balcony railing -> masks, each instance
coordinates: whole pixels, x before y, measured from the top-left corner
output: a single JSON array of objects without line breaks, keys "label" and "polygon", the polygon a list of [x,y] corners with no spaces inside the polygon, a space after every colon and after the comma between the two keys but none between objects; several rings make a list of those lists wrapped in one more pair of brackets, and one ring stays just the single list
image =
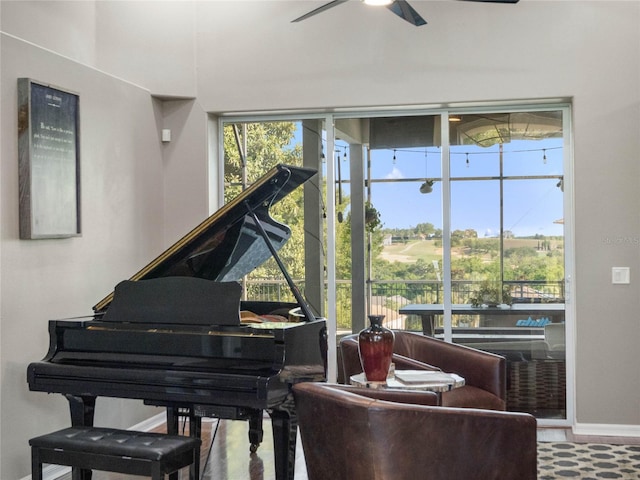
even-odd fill
[{"label": "balcony railing", "polygon": [[[409,304],[424,303],[437,304],[444,303],[444,294],[442,282],[426,280],[409,280],[377,281],[369,281],[371,293],[369,304],[374,309],[383,309],[388,312],[396,312],[402,307]],[[564,303],[564,282],[532,281],[509,281],[503,283],[510,286],[513,303]],[[245,284],[246,299],[262,301],[294,302],[295,300],[287,284],[283,281],[252,279]],[[351,280],[338,280],[336,292],[337,304],[337,324],[339,328],[351,328]],[[452,286],[452,304],[467,304],[479,282],[467,281],[453,281]],[[304,293],[305,282],[301,280],[293,280]]]}]

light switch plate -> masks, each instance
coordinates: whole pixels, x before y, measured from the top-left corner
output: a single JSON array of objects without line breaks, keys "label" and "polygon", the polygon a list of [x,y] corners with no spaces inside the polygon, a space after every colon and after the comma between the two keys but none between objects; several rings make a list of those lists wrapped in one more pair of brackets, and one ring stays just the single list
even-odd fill
[{"label": "light switch plate", "polygon": [[612,284],[630,284],[630,267],[612,267]]}]

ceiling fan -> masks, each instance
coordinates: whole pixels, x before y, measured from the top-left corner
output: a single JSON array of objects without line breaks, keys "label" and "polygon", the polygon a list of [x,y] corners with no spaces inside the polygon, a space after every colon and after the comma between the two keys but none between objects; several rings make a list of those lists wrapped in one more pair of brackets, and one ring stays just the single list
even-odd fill
[{"label": "ceiling fan", "polygon": [[[361,0],[365,3],[373,5],[381,5],[385,6],[391,11],[404,20],[416,26],[424,25],[427,23],[414,8],[412,8],[406,0]],[[325,11],[350,0],[334,0],[323,5],[291,21],[298,22]],[[487,2],[496,3],[505,3],[514,4],[520,0],[462,0],[465,1]]]}]

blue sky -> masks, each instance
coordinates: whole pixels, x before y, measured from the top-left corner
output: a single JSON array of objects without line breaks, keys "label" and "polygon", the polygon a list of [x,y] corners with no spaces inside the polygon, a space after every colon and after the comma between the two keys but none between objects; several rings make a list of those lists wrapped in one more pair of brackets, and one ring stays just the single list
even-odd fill
[{"label": "blue sky", "polygon": [[[537,234],[548,236],[563,236],[563,224],[557,223],[563,219],[563,193],[558,186],[559,176],[563,175],[563,138],[552,138],[543,140],[515,140],[503,145],[504,176],[551,176],[556,178],[504,181],[504,229],[512,231],[517,236],[529,236]],[[440,178],[442,174],[440,149],[436,147],[388,150],[371,150],[372,203],[380,212],[384,228],[409,228],[421,223],[431,223],[437,228],[442,228],[442,184],[436,180],[431,194],[421,194],[419,190],[425,178]],[[499,208],[499,181],[459,180],[452,182],[451,222],[453,230],[473,228],[480,237],[497,235],[500,229]],[[451,147],[451,179],[499,176],[499,146],[484,147],[466,145]],[[349,179],[349,149],[343,142],[337,141],[334,162],[340,157],[342,180]],[[343,184],[343,194],[348,197],[350,189],[348,184]],[[387,179],[406,180],[395,183],[375,182]],[[292,143],[302,142],[299,130]]]},{"label": "blue sky", "polygon": [[[419,223],[430,222],[438,228],[442,228],[442,182],[435,182],[431,194],[421,194],[419,190],[424,178],[441,178],[440,151],[436,146],[426,149],[373,150],[371,155],[372,202],[380,212],[384,226],[388,228],[409,228]],[[563,234],[563,226],[555,222],[562,219],[562,192],[558,186],[558,178],[545,179],[513,180],[504,182],[504,229],[512,231],[517,237],[538,234],[549,236]],[[474,228],[480,236],[495,236],[499,231],[499,184],[498,180],[486,181],[465,180],[452,182],[452,230]],[[562,175],[562,139],[549,139],[542,141],[515,141],[503,146],[504,174],[513,176],[526,175],[533,176]],[[451,150],[451,178],[499,176],[499,159],[498,146],[487,148],[468,146],[454,146]],[[375,183],[375,179],[406,179],[418,178],[416,182]],[[343,159],[344,151],[339,149],[342,166],[343,178],[348,178],[348,163]],[[348,194],[349,188],[345,186],[344,191]]]}]

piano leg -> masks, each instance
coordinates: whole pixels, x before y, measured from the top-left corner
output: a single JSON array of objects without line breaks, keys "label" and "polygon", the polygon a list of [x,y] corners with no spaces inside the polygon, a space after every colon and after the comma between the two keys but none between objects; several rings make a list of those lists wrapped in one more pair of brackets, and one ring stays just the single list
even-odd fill
[{"label": "piano leg", "polygon": [[258,410],[252,414],[249,418],[249,430],[250,452],[255,453],[262,442],[263,438],[263,427],[262,423],[263,410]]},{"label": "piano leg", "polygon": [[294,480],[295,466],[295,460],[297,433],[297,419],[294,408],[289,409],[281,409],[269,411],[272,422],[276,480]]},{"label": "piano leg", "polygon": [[[65,396],[69,402],[72,426],[93,426],[96,398],[95,396],[78,396],[67,394]],[[92,474],[91,470],[87,470],[73,467],[72,470],[72,480],[91,480]]]},{"label": "piano leg", "polygon": [[[167,427],[167,433],[171,435],[180,435],[179,428],[179,420],[180,416],[185,416],[180,414],[180,408],[176,407],[166,407]],[[189,436],[197,438],[201,438],[201,417],[195,415],[193,408],[187,408],[189,420]],[[199,462],[192,465],[190,469],[189,480],[199,480],[200,470]],[[178,480],[178,472],[175,472],[169,475],[169,480]]]}]

